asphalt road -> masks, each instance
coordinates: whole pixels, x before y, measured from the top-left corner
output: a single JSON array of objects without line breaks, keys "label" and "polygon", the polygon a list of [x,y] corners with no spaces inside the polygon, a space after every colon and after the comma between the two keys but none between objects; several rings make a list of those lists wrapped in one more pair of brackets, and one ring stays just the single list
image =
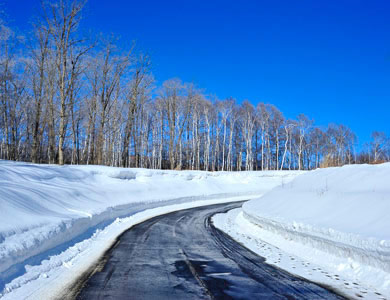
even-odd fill
[{"label": "asphalt road", "polygon": [[296,277],[280,269],[265,263],[263,258],[255,254],[233,240],[225,234],[212,226],[210,218],[213,214],[240,206],[242,203],[216,205],[180,211],[156,217],[131,228],[119,237],[116,244],[106,253],[99,265],[81,279],[76,295],[76,299],[312,299],[342,299],[342,297],[333,293],[325,288],[301,278]]}]

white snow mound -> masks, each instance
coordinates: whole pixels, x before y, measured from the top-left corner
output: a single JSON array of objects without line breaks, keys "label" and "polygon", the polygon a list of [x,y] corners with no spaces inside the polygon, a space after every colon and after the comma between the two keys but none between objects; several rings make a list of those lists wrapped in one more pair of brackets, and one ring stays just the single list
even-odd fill
[{"label": "white snow mound", "polygon": [[[243,206],[244,217],[264,229],[277,234],[288,240],[301,243],[344,259],[347,265],[351,265],[357,277],[366,277],[370,274],[361,274],[364,266],[371,267],[390,275],[390,163],[376,165],[351,165],[342,167],[319,169],[298,176],[288,183],[275,188],[260,198],[246,202]],[[381,285],[381,290],[390,290],[390,276],[385,276],[387,280],[368,280],[377,285]]]}]

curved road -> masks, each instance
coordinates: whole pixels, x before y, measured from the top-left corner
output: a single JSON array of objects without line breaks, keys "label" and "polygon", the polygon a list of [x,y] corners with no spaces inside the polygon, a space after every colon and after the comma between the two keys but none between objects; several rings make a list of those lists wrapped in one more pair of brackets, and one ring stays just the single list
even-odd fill
[{"label": "curved road", "polygon": [[241,203],[208,206],[180,211],[156,217],[135,226],[118,237],[117,243],[106,253],[99,265],[81,280],[77,299],[328,299],[341,299],[343,298],[326,289],[304,279],[296,277],[286,272],[265,263],[263,258],[255,254],[233,240],[225,234],[211,225],[210,217],[215,213],[241,206]]}]

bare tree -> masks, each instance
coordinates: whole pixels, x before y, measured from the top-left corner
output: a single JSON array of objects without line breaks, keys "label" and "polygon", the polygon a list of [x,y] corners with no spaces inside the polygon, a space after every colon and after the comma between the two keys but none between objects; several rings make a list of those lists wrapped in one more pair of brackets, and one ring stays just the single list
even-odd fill
[{"label": "bare tree", "polygon": [[141,55],[137,60],[135,66],[135,71],[132,80],[129,84],[126,96],[127,104],[127,112],[125,129],[123,141],[122,162],[122,166],[125,167],[129,166],[129,149],[130,137],[131,133],[137,106],[137,100],[151,85],[153,81],[149,75],[151,63],[150,58],[146,55]]},{"label": "bare tree", "polygon": [[298,153],[298,170],[302,170],[303,168],[303,158],[305,143],[305,138],[311,128],[313,123],[308,117],[301,113],[298,117],[298,121],[297,128],[299,132]]},{"label": "bare tree", "polygon": [[249,171],[253,169],[253,164],[252,145],[252,141],[254,133],[255,118],[255,114],[253,105],[247,101],[244,101],[241,107],[242,123],[242,135],[244,139],[246,152],[245,159],[245,170]]},{"label": "bare tree", "polygon": [[385,160],[386,147],[388,143],[388,140],[385,133],[383,132],[373,131],[371,135],[372,140],[370,144],[373,157],[373,162],[376,163],[381,160]]},{"label": "bare tree", "polygon": [[94,70],[97,74],[93,76],[98,80],[92,82],[98,85],[92,89],[97,92],[97,96],[99,107],[99,113],[100,111],[99,119],[97,143],[96,149],[97,161],[96,159],[97,164],[103,164],[105,163],[103,155],[104,151],[104,139],[107,119],[113,104],[119,97],[121,89],[121,80],[129,63],[129,55],[124,56],[116,52],[116,48],[111,39],[104,46],[104,47],[97,57],[98,57]]},{"label": "bare tree", "polygon": [[47,83],[47,62],[49,54],[49,44],[50,32],[49,28],[42,24],[36,22],[34,30],[35,32],[36,45],[33,46],[31,50],[31,62],[28,67],[29,68],[32,88],[33,102],[33,114],[34,112],[32,128],[32,142],[31,159],[33,163],[39,162],[39,150],[43,132],[42,119],[42,114],[45,102],[45,97],[49,96],[45,94],[45,86]]},{"label": "bare tree", "polygon": [[53,40],[54,46],[57,84],[59,93],[60,103],[60,119],[58,136],[59,140],[58,145],[58,164],[64,165],[64,146],[69,116],[68,112],[72,110],[75,98],[75,85],[81,73],[80,66],[82,57],[90,50],[91,45],[84,46],[84,40],[79,38],[77,34],[78,25],[79,25],[84,2],[73,0],[60,0],[55,3],[46,3],[44,7],[46,22]]}]

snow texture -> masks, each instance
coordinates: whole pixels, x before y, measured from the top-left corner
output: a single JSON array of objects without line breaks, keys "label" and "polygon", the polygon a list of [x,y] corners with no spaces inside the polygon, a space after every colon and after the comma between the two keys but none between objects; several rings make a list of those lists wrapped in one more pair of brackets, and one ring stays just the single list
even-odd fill
[{"label": "snow texture", "polygon": [[[105,240],[101,235],[106,229],[124,218],[155,209],[162,214],[161,207],[171,207],[177,205],[187,208],[198,205],[224,201],[243,200],[258,196],[296,176],[300,172],[214,172],[192,171],[174,171],[139,169],[128,169],[98,166],[68,166],[38,165],[26,163],[18,163],[0,160],[0,292],[9,296],[17,289],[21,288],[24,284],[29,283],[28,291],[34,290],[32,282],[40,282],[48,276],[50,270],[63,265],[72,256],[78,256],[78,245],[88,244],[99,235],[104,242],[95,247],[101,250],[115,238],[115,234],[108,234]],[[64,253],[68,253],[64,261],[60,256]],[[78,275],[72,271],[69,276],[72,278]]]},{"label": "snow texture", "polygon": [[[322,285],[327,286],[350,299],[377,299],[381,300],[386,299],[386,291],[381,291],[377,288],[378,284],[378,278],[382,280],[386,277],[385,273],[377,269],[365,266],[356,266],[352,260],[331,255],[326,249],[313,248],[308,244],[304,244],[263,228],[245,218],[241,209],[234,209],[225,214],[218,214],[213,217],[213,222],[216,227],[230,235],[234,239],[264,258],[266,263],[270,264],[287,271],[292,274],[309,279]],[[352,266],[359,267],[360,276],[355,276],[353,270]],[[367,278],[374,279],[374,285],[367,284]]]},{"label": "snow texture", "polygon": [[390,298],[390,163],[378,165],[352,165],[334,168],[319,169],[298,176],[289,183],[285,183],[259,198],[247,202],[243,205],[242,212],[236,219],[238,223],[244,220],[256,225],[264,233],[256,238],[263,240],[268,236],[268,242],[290,253],[294,253],[304,259],[325,267],[346,277],[378,290],[383,294]]}]

